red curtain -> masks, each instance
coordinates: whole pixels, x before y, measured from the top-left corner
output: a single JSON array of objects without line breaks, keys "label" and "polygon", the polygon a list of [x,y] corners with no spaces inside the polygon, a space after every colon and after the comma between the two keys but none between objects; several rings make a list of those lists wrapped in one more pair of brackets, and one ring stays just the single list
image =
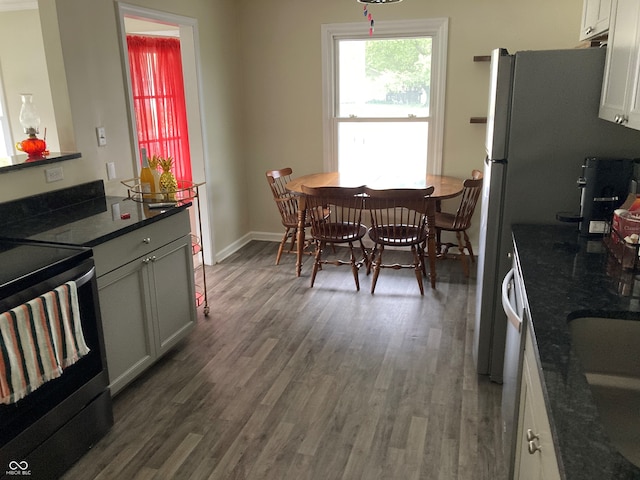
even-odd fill
[{"label": "red curtain", "polygon": [[174,158],[173,173],[178,180],[192,181],[190,154],[181,56],[179,39],[173,38],[145,37],[131,35],[127,37],[133,98],[139,144],[140,148],[145,148],[149,157],[155,155]]}]

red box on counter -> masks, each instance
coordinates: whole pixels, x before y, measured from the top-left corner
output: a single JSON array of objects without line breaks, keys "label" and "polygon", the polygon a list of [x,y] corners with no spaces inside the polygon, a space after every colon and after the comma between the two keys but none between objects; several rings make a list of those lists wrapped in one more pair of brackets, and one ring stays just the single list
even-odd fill
[{"label": "red box on counter", "polygon": [[617,261],[621,265],[624,270],[632,270],[636,271],[640,269],[640,259],[639,254],[640,244],[627,243],[616,230],[612,230],[609,235],[604,237],[604,242]]},{"label": "red box on counter", "polygon": [[612,226],[613,230],[617,232],[623,238],[632,234],[636,234],[640,235],[640,216],[630,215],[627,211],[622,216],[615,212],[614,213],[612,221]]}]

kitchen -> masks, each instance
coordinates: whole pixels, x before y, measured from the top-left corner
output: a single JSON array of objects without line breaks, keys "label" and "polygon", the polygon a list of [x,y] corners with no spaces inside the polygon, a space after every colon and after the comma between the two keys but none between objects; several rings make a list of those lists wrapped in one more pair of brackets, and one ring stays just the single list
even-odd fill
[{"label": "kitchen", "polygon": [[[139,6],[163,10],[198,19],[201,45],[204,123],[208,175],[206,188],[210,194],[214,258],[221,261],[249,239],[270,238],[261,232],[277,232],[278,220],[271,204],[255,201],[243,192],[265,192],[262,173],[287,157],[294,170],[301,173],[322,170],[322,151],[320,101],[308,93],[320,90],[319,29],[322,23],[361,21],[359,6],[342,1],[307,4],[288,2],[271,5],[255,2],[216,2],[212,6],[183,1],[178,8],[170,2],[136,2]],[[469,118],[485,114],[488,83],[488,64],[473,62],[473,56],[485,54],[498,45],[512,50],[571,48],[576,45],[583,2],[495,2],[480,9],[476,2],[413,2],[405,0],[402,4],[376,11],[378,20],[423,17],[450,17],[447,99],[443,161],[445,174],[464,176],[482,161],[484,126],[469,123]],[[105,163],[114,161],[120,179],[134,176],[125,97],[113,2],[55,1],[59,17],[75,140],[83,158],[62,163],[66,177],[61,182],[45,184],[41,166],[3,175],[0,201],[102,178],[109,195],[124,194],[120,181],[107,181]],[[99,148],[95,141],[95,126],[104,125],[109,139],[107,146]],[[275,133],[266,128],[275,116],[283,123]],[[270,107],[273,97],[279,98],[278,111]],[[299,41],[291,41],[291,35],[299,36]],[[100,23],[87,20],[100,17]]]}]

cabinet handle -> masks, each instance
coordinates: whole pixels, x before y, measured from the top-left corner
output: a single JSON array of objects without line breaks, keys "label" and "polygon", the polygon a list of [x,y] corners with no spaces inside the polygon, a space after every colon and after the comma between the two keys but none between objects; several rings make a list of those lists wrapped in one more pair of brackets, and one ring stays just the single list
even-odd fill
[{"label": "cabinet handle", "polygon": [[156,260],[156,256],[152,256],[144,259],[141,261],[145,264],[147,264],[151,262],[155,262]]},{"label": "cabinet handle", "polygon": [[535,434],[532,430],[533,429],[527,429],[526,437],[529,442],[533,441],[534,440],[539,439],[539,435]]},{"label": "cabinet handle", "polygon": [[144,240],[142,240],[144,244],[149,244],[151,243],[151,239],[148,237],[144,238],[142,239]]},{"label": "cabinet handle", "polygon": [[542,448],[538,442],[539,438],[538,434],[534,433],[532,429],[527,429],[526,434],[526,439],[528,443],[528,450],[529,454],[533,455],[538,451],[542,451]]},{"label": "cabinet handle", "polygon": [[593,32],[593,27],[590,26],[585,29],[585,34],[587,35]]},{"label": "cabinet handle", "polygon": [[628,116],[624,115],[616,115],[614,118],[614,122],[621,125],[627,123],[629,119]]},{"label": "cabinet handle", "polygon": [[542,451],[542,447],[534,440],[528,442],[528,453],[532,455],[539,451],[541,452]]}]

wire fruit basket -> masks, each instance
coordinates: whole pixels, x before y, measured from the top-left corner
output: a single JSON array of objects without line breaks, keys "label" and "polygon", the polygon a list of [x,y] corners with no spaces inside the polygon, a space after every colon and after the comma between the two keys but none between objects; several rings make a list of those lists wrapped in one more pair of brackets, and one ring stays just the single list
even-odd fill
[{"label": "wire fruit basket", "polygon": [[171,203],[173,207],[180,202],[192,200],[198,198],[198,187],[203,186],[205,182],[197,183],[181,180],[177,180],[177,189],[172,192],[150,192],[144,189],[139,177],[130,179],[121,181],[122,184],[127,187],[128,193],[128,198],[141,203]]}]

